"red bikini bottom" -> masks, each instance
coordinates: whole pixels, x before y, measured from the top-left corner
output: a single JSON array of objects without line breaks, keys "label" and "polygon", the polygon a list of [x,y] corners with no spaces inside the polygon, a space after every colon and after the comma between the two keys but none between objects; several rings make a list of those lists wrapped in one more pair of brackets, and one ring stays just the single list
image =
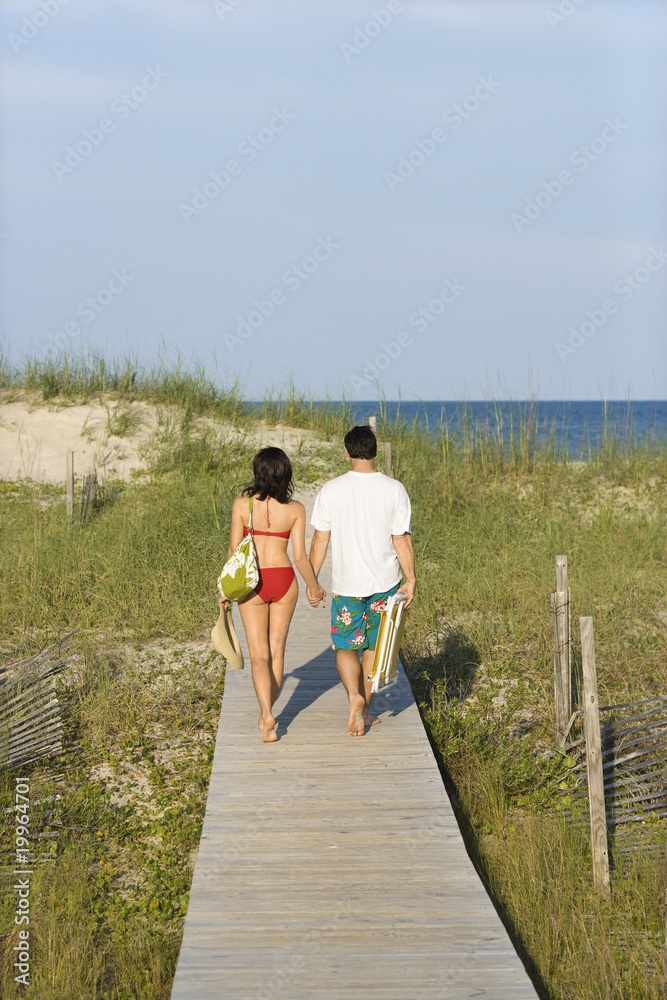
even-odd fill
[{"label": "red bikini bottom", "polygon": [[295,577],[293,567],[281,567],[259,568],[259,583],[254,592],[266,604],[278,601],[284,597],[290,588]]}]

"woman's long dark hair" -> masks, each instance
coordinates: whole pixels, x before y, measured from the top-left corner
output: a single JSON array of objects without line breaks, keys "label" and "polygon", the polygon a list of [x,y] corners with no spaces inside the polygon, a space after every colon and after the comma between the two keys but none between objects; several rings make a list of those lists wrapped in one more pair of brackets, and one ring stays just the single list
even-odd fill
[{"label": "woman's long dark hair", "polygon": [[288,503],[292,496],[294,488],[292,480],[292,468],[289,458],[281,449],[274,447],[267,447],[260,450],[253,460],[253,481],[247,484],[242,491],[242,496],[257,496],[261,502],[269,496],[282,504]]}]

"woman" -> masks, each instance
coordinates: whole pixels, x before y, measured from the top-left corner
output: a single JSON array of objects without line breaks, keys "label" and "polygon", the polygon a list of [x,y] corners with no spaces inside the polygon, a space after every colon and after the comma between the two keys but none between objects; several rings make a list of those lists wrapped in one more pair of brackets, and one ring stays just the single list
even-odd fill
[{"label": "woman", "polygon": [[[252,678],[260,709],[259,726],[264,742],[276,742],[275,720],[272,709],[282,686],[286,638],[298,596],[297,580],[287,553],[287,541],[291,537],[295,564],[317,603],[327,597],[319,584],[306,552],[305,541],[306,514],[304,505],[292,498],[293,489],[291,464],[286,454],[277,447],[265,447],[253,459],[253,480],[233,503],[229,557],[245,535],[249,533],[250,497],[253,502],[252,514],[254,538],[260,571],[259,587],[238,604],[249,649]],[[227,604],[221,597],[219,604]]]}]

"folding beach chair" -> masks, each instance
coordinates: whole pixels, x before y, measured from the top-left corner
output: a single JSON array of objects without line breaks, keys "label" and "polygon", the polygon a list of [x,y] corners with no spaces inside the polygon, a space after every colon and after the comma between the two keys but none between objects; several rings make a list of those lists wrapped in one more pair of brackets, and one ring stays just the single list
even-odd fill
[{"label": "folding beach chair", "polygon": [[406,619],[404,604],[406,599],[404,594],[398,594],[388,598],[386,605],[386,611],[382,613],[372,669],[368,679],[372,681],[372,694],[389,687],[397,682],[397,661]]}]

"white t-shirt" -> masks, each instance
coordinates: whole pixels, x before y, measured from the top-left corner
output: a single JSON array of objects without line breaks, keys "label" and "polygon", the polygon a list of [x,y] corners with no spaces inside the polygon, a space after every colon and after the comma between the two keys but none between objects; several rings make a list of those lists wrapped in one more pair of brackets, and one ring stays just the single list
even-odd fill
[{"label": "white t-shirt", "polygon": [[325,484],[317,495],[310,524],[319,531],[331,531],[332,561],[332,593],[352,597],[364,597],[389,590],[401,581],[401,568],[391,536],[411,532],[411,507],[407,492],[401,483],[378,472],[365,473],[351,471]]}]

